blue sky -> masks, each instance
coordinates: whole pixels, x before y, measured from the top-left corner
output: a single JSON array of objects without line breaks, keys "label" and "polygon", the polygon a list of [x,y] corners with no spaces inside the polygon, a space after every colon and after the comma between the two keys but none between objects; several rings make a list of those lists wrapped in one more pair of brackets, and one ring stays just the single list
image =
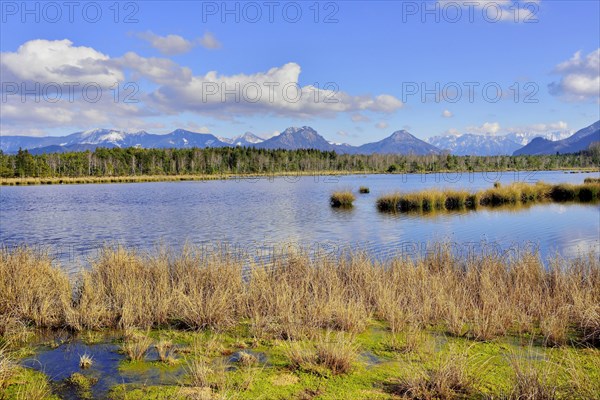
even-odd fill
[{"label": "blue sky", "polygon": [[[599,120],[600,62],[600,1],[475,1],[469,6],[467,1],[440,1],[247,2],[154,1],[126,2],[76,2],[73,9],[64,2],[30,2],[26,11],[21,2],[3,2],[0,44],[2,55],[2,134],[59,135],[99,127],[167,133],[178,127],[230,137],[249,131],[267,137],[290,126],[310,125],[331,141],[358,144],[378,140],[404,128],[422,139],[439,134],[574,131]],[[80,91],[84,84],[101,93],[100,100],[93,102]],[[223,88],[231,92],[222,97]],[[71,84],[72,100],[67,94]]]}]

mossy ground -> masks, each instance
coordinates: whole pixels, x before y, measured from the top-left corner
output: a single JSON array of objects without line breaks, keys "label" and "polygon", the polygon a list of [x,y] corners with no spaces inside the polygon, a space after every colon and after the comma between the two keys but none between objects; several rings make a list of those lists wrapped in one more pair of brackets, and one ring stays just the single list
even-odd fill
[{"label": "mossy ground", "polygon": [[[390,399],[403,398],[399,385],[409,379],[436,370],[446,358],[454,356],[463,361],[466,374],[473,378],[473,391],[456,398],[482,399],[509,396],[514,389],[514,360],[541,372],[557,390],[557,398],[571,398],[579,392],[572,385],[586,385],[581,389],[580,398],[585,398],[585,393],[600,393],[600,350],[596,348],[580,347],[575,344],[559,347],[544,347],[534,338],[523,336],[507,336],[491,341],[477,341],[448,335],[436,328],[393,334],[383,322],[372,321],[365,331],[351,338],[357,349],[357,356],[349,373],[334,375],[325,367],[318,369],[294,369],[286,351],[288,342],[277,339],[257,339],[249,335],[248,324],[241,324],[227,332],[216,333],[203,331],[154,330],[143,333],[155,340],[167,339],[173,342],[176,363],[168,365],[159,361],[149,352],[144,361],[119,361],[119,373],[153,376],[160,374],[171,374],[176,377],[171,385],[157,384],[150,379],[134,383],[118,384],[110,389],[108,397],[114,399],[216,399],[224,398],[247,399]],[[43,399],[58,399],[59,386],[69,382],[51,382],[43,373],[16,366],[14,372],[0,395],[2,399],[36,398]],[[194,387],[190,382],[187,367],[189,360],[203,359],[211,366],[224,365],[220,384],[209,387]],[[70,378],[73,388],[84,398],[91,398],[90,391],[95,382],[76,374]],[[243,366],[229,359],[240,350],[262,355],[260,362],[252,366]],[[17,358],[37,347],[33,343],[20,345],[13,349]],[[302,344],[310,346],[315,344],[315,340],[305,339]],[[112,332],[104,337],[114,338],[119,336]],[[89,334],[79,334],[79,341]],[[37,346],[38,351],[49,348]]]}]

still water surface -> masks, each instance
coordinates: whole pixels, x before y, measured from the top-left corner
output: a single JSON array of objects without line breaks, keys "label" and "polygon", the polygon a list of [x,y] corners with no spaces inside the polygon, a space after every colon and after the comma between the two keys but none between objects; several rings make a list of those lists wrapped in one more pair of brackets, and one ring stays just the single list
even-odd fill
[{"label": "still water surface", "polygon": [[[529,182],[542,181],[550,183],[566,182],[581,183],[585,179],[599,174],[572,174],[556,172],[425,175],[361,175],[330,177],[286,177],[214,181],[32,186],[0,188],[0,241],[9,246],[21,244],[38,245],[51,248],[68,269],[75,268],[76,260],[91,254],[105,243],[120,243],[148,250],[161,243],[177,248],[187,241],[200,246],[220,242],[252,251],[286,243],[295,243],[313,248],[332,249],[350,245],[367,250],[377,257],[386,257],[399,252],[422,253],[430,249],[429,244],[436,241],[449,241],[465,248],[509,249],[528,246],[539,247],[543,257],[553,256],[557,252],[568,257],[591,250],[600,251],[600,207],[596,204],[544,204],[516,209],[489,209],[460,213],[441,213],[430,215],[401,214],[393,215],[377,212],[374,202],[379,195],[395,191],[412,191],[430,188],[463,188],[471,191],[491,187],[495,180],[507,184],[516,180]],[[336,189],[352,189],[355,193],[360,185],[369,186],[371,194],[356,194],[355,206],[350,210],[331,209],[328,202],[329,194]]]}]

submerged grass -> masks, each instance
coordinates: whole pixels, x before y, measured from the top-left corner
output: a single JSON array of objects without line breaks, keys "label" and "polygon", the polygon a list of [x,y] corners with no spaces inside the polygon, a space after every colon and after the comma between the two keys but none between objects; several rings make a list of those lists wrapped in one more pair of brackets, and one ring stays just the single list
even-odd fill
[{"label": "submerged grass", "polygon": [[505,186],[495,183],[493,188],[473,193],[465,191],[446,190],[442,191],[434,189],[411,193],[394,193],[385,195],[377,199],[377,208],[381,211],[398,211],[402,212],[419,211],[427,212],[432,211],[475,209],[480,206],[492,207],[506,205],[526,204],[530,203],[548,201],[560,202],[565,201],[574,201],[585,202],[596,201],[600,199],[600,185],[596,182],[589,182],[577,185],[573,184],[562,184],[552,185],[540,182],[533,185],[519,182]]}]

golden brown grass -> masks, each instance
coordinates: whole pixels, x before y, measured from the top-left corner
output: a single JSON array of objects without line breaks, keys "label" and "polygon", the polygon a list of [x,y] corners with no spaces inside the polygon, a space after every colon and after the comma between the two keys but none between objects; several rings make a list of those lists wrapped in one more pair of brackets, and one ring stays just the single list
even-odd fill
[{"label": "golden brown grass", "polygon": [[79,365],[81,369],[86,369],[92,366],[93,362],[93,357],[90,355],[86,353],[87,354],[80,355],[79,360]]},{"label": "golden brown grass", "polygon": [[434,189],[410,193],[392,193],[379,197],[376,204],[380,211],[398,211],[402,212],[419,211],[429,212],[439,210],[445,211],[471,209],[475,209],[479,206],[495,207],[493,206],[527,204],[536,202],[551,201],[559,202],[566,201],[576,201],[585,202],[596,201],[600,199],[600,185],[596,182],[590,182],[578,185],[570,184],[551,185],[540,182],[533,184],[516,182],[506,186],[495,184],[493,188],[477,192],[472,194],[466,191],[446,190],[442,191]]},{"label": "golden brown grass", "polygon": [[136,333],[129,338],[123,343],[122,348],[123,352],[127,355],[128,359],[132,361],[143,361],[149,349],[152,344],[152,339],[141,333]]},{"label": "golden brown grass", "polygon": [[449,353],[439,356],[434,365],[429,367],[421,366],[417,367],[407,376],[405,376],[395,388],[395,392],[404,398],[413,399],[447,399],[470,398],[477,390],[478,379],[473,372],[474,369],[479,369],[479,373],[484,373],[482,370],[487,360],[482,361],[472,357],[468,357],[467,352],[462,352],[450,351]]},{"label": "golden brown grass", "polygon": [[0,250],[0,321],[7,321],[4,336],[10,339],[12,330],[18,333],[24,325],[77,329],[174,327],[181,328],[225,330],[246,319],[250,321],[250,332],[258,339],[291,339],[314,338],[323,330],[362,333],[372,317],[385,321],[394,334],[403,333],[411,327],[443,326],[449,334],[481,340],[490,340],[510,333],[542,335],[547,345],[563,345],[573,340],[596,345],[600,342],[600,262],[595,254],[567,260],[556,257],[546,266],[535,253],[521,252],[511,257],[496,255],[461,257],[453,255],[449,246],[438,246],[425,257],[414,259],[393,258],[384,262],[378,262],[359,252],[314,259],[301,252],[290,252],[260,263],[221,252],[204,253],[189,247],[177,254],[163,249],[153,254],[141,254],[119,247],[106,247],[91,263],[91,268],[73,277],[73,284],[60,265],[51,263],[46,255],[26,248]]},{"label": "golden brown grass", "polygon": [[355,196],[351,191],[347,190],[348,191],[337,191],[332,193],[330,197],[330,203],[332,207],[351,207],[354,200],[355,200]]},{"label": "golden brown grass", "polygon": [[357,357],[357,347],[352,338],[342,332],[333,333],[328,332],[324,335],[320,336],[314,346],[306,343],[292,341],[286,344],[285,352],[290,362],[290,366],[294,369],[300,369],[304,371],[324,375],[330,373],[334,375],[345,374],[351,371],[353,364]]},{"label": "golden brown grass", "polygon": [[0,320],[15,317],[25,323],[30,323],[38,327],[50,327],[63,325],[71,313],[71,285],[67,276],[61,269],[53,266],[51,258],[44,251],[23,247],[9,249],[5,248],[0,251],[0,316]]},{"label": "golden brown grass", "polygon": [[9,381],[16,372],[16,366],[15,362],[7,350],[3,345],[0,349],[0,393],[8,386]]}]

